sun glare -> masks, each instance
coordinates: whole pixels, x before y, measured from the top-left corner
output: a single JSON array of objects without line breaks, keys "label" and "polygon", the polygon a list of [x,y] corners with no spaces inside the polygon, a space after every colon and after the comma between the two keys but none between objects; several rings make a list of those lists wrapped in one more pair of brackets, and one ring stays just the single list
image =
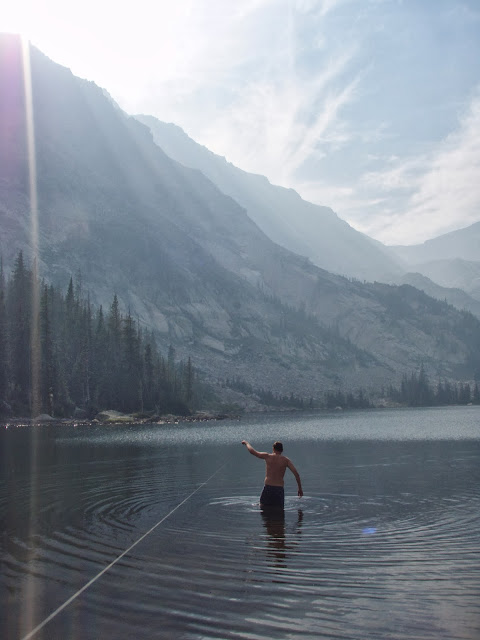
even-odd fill
[{"label": "sun glare", "polygon": [[[27,138],[27,152],[29,171],[30,218],[30,240],[34,261],[34,265],[38,265],[38,209],[35,140],[33,105],[30,58],[30,48],[28,40],[22,37],[22,51],[25,106],[25,115]],[[32,384],[34,405],[38,395],[39,383],[39,339],[37,323],[34,321],[32,329]],[[33,317],[38,318],[39,303],[38,293],[35,293],[32,301]],[[37,292],[37,287],[33,286],[32,291]]]},{"label": "sun glare", "polygon": [[27,8],[21,5],[24,4],[20,2],[18,3],[6,3],[4,7],[2,7],[2,14],[0,22],[0,31],[5,33],[18,34],[24,39],[29,39],[31,34],[29,32],[29,24],[30,20],[29,16],[30,12],[26,10]]}]

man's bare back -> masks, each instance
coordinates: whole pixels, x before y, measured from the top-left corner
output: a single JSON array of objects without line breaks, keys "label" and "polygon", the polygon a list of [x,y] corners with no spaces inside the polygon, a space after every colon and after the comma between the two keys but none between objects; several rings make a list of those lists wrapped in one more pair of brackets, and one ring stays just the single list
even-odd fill
[{"label": "man's bare back", "polygon": [[276,486],[284,486],[284,478],[285,472],[290,462],[288,458],[281,454],[271,453],[272,454],[267,453],[265,458],[266,468],[265,484]]},{"label": "man's bare back", "polygon": [[273,453],[260,452],[256,451],[247,441],[243,440],[241,444],[245,445],[251,454],[261,459],[265,459],[266,468],[265,486],[280,487],[284,487],[284,477],[287,467],[293,474],[297,482],[299,498],[303,496],[303,491],[300,477],[298,472],[290,459],[283,455],[283,446],[278,442],[274,443],[273,449]]}]

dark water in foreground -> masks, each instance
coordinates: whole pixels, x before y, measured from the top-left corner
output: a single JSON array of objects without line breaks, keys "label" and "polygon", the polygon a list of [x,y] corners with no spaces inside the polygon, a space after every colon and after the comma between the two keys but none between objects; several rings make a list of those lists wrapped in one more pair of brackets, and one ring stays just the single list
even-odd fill
[{"label": "dark water in foreground", "polygon": [[[72,600],[32,637],[38,639],[239,639],[304,638],[480,640],[480,408],[461,408],[381,411],[265,417],[199,425],[3,429],[0,434],[1,460],[0,517],[0,638],[21,639],[73,596]],[[240,442],[243,437],[265,451],[279,437],[302,475],[306,497],[298,500],[293,475],[287,477],[285,518],[263,517],[256,505],[263,481],[263,462],[249,455]],[[85,590],[78,592],[151,528],[156,527]]]}]

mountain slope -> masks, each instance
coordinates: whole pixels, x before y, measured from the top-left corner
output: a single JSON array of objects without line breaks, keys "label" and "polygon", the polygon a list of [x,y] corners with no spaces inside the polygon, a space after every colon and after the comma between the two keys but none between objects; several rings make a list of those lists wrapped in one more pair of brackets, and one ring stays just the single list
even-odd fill
[{"label": "mountain slope", "polygon": [[459,258],[468,261],[478,261],[480,258],[480,221],[465,228],[448,233],[429,240],[419,245],[405,246],[394,246],[388,247],[393,251],[402,259],[409,264],[416,264],[442,260],[456,259]]},{"label": "mountain slope", "polygon": [[428,295],[439,300],[444,300],[458,309],[463,309],[470,312],[480,318],[480,301],[471,296],[463,289],[452,287],[444,287],[437,284],[427,277],[419,273],[407,273],[401,279],[402,284],[408,284],[417,288],[423,291]]},{"label": "mountain slope", "polygon": [[[167,156],[154,142],[148,128],[116,108],[97,85],[79,79],[32,48],[31,59],[38,199],[39,270],[47,279],[66,287],[70,277],[81,271],[83,286],[93,302],[109,306],[114,292],[138,317],[140,322],[155,329],[162,348],[174,345],[180,357],[189,355],[213,382],[236,376],[259,388],[316,397],[329,388],[379,387],[424,363],[429,375],[470,380],[480,363],[480,346],[475,341],[480,324],[444,303],[437,303],[415,289],[375,284],[367,285],[331,274],[272,242],[233,199],[223,193],[199,171],[183,167]],[[5,265],[10,267],[19,249],[32,256],[32,236],[21,55],[17,39],[0,37],[0,248]]]},{"label": "mountain slope", "polygon": [[440,260],[419,264],[419,269],[427,276],[446,287],[454,287],[462,289],[478,301],[480,301],[480,261],[467,261],[460,258],[455,258],[448,260]]},{"label": "mountain slope", "polygon": [[461,289],[480,302],[480,221],[470,226],[432,239],[420,245],[406,246],[393,246],[389,248],[397,258],[401,260],[407,270],[413,269],[443,287]]},{"label": "mountain slope", "polygon": [[480,261],[467,261],[460,258],[451,258],[453,259],[437,260],[416,264],[415,269],[425,277],[445,288],[458,289],[463,291],[477,302],[480,302]]},{"label": "mountain slope", "polygon": [[316,205],[303,200],[294,190],[272,185],[265,177],[245,172],[193,141],[176,125],[164,123],[151,116],[137,115],[137,119],[149,127],[157,143],[168,156],[188,167],[199,169],[223,192],[233,198],[245,208],[249,216],[273,241],[301,255],[307,256],[315,264],[329,271],[361,279],[390,281],[401,272],[395,260],[384,252],[366,236],[352,228],[329,208]]}]

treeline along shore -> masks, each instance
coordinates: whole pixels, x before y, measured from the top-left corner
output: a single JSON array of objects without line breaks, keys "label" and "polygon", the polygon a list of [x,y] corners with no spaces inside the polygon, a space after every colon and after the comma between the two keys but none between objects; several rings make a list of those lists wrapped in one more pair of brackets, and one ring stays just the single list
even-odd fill
[{"label": "treeline along shore", "polygon": [[80,285],[71,279],[66,294],[38,278],[35,266],[28,268],[20,251],[16,259],[11,277],[6,278],[3,267],[0,271],[0,417],[16,416],[68,418],[75,417],[92,419],[106,408],[125,414],[137,413],[141,416],[161,416],[167,414],[190,416],[199,402],[200,387],[191,360],[177,361],[172,346],[165,357],[160,353],[153,332],[140,326],[130,313],[121,314],[116,294],[107,313],[101,306],[96,309],[82,293]]},{"label": "treeline along shore", "polygon": [[[237,404],[224,405],[220,412],[202,411],[207,406],[221,406],[211,387],[204,383],[189,358],[178,361],[173,347],[164,355],[160,352],[153,331],[140,326],[130,313],[122,314],[115,293],[108,311],[93,306],[79,284],[70,279],[66,293],[39,278],[34,264],[28,268],[21,252],[17,255],[12,274],[7,278],[0,264],[0,424],[49,423],[123,423],[196,421],[238,416],[242,406]],[[419,371],[404,375],[398,388],[391,385],[371,397],[363,390],[327,390],[317,398],[303,398],[293,395],[279,396],[266,389],[256,389],[238,378],[224,380],[220,387],[237,392],[244,400],[254,399],[254,410],[364,409],[379,406],[422,406],[480,404],[479,381],[457,383],[446,380],[429,381],[422,365]]]}]

